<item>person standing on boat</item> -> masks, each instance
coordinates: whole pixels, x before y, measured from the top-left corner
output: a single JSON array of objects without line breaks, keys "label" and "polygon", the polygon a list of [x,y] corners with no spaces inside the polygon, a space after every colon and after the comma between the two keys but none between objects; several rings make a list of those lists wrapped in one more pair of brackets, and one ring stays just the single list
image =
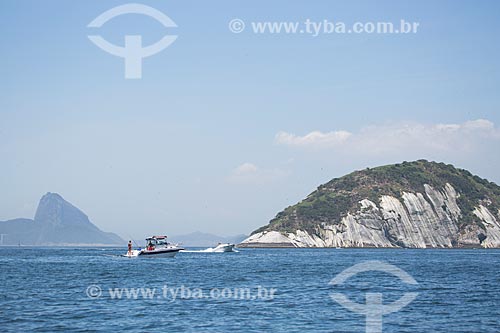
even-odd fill
[{"label": "person standing on boat", "polygon": [[132,255],[132,242],[133,241],[129,240],[128,245],[128,255]]}]

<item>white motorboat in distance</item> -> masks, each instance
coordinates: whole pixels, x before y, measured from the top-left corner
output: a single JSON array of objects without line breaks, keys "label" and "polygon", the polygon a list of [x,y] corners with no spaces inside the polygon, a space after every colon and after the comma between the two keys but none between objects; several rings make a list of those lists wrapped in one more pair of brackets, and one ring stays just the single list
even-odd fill
[{"label": "white motorboat in distance", "polygon": [[218,245],[214,247],[207,248],[202,250],[184,250],[180,252],[199,253],[225,253],[230,252],[237,253],[238,251],[234,249],[235,245],[236,244],[226,243],[218,243]]},{"label": "white motorboat in distance", "polygon": [[212,248],[212,252],[234,252],[234,250],[235,244],[227,243],[220,243],[214,248]]},{"label": "white motorboat in distance", "polygon": [[152,236],[147,238],[146,239],[146,248],[142,249],[134,250],[130,253],[128,252],[123,256],[130,257],[141,257],[139,258],[152,257],[156,258],[163,257],[174,257],[180,251],[184,249],[176,244],[172,244],[167,242],[167,236]]}]

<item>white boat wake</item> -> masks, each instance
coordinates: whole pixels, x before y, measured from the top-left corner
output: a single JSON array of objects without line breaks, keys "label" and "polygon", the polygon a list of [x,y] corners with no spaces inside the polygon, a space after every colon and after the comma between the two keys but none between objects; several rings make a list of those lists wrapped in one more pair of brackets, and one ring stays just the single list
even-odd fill
[{"label": "white boat wake", "polygon": [[183,250],[179,252],[196,253],[218,253],[233,252],[237,253],[240,252],[234,249],[235,244],[225,243],[219,243],[216,247],[212,248],[208,248],[203,250]]},{"label": "white boat wake", "polygon": [[[182,250],[178,252],[187,253],[224,253],[224,251],[214,251],[213,248],[206,248],[208,249],[200,250]],[[239,251],[238,250],[234,250],[229,252],[235,253],[239,253]]]}]

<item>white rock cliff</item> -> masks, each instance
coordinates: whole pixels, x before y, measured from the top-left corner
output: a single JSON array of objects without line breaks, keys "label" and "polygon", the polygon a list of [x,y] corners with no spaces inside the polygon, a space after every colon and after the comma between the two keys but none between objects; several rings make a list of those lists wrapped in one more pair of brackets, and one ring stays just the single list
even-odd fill
[{"label": "white rock cliff", "polygon": [[459,195],[452,185],[448,183],[441,189],[435,189],[429,185],[424,185],[425,193],[416,193],[404,192],[400,198],[386,195],[381,197],[378,204],[367,199],[359,201],[359,208],[357,212],[348,214],[339,221],[318,225],[316,232],[312,234],[304,230],[297,230],[292,233],[283,233],[271,230],[255,233],[242,242],[239,246],[246,247],[393,247],[416,248],[484,247],[489,248],[500,247],[500,212],[492,212],[482,205],[477,206],[474,211],[474,215],[478,218],[478,223],[467,226],[465,230],[459,231],[460,218],[462,213],[457,202]]}]

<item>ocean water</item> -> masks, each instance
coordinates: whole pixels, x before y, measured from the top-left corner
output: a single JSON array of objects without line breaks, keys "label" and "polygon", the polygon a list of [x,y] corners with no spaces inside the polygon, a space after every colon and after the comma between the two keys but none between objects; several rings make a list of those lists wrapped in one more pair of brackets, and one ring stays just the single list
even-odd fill
[{"label": "ocean water", "polygon": [[[382,316],[382,332],[500,332],[500,250],[400,250],[378,249],[241,249],[239,253],[180,253],[174,258],[131,259],[118,257],[126,249],[0,248],[0,329],[4,332],[108,332],[112,331],[143,332],[167,331],[178,332],[365,332],[365,315],[345,308],[331,297],[332,293],[342,294],[352,301],[364,305],[367,293],[381,293],[385,304],[394,303],[407,292],[419,293],[411,303],[399,310]],[[390,273],[372,270],[358,273],[337,286],[328,284],[335,276],[356,264],[362,264],[376,260],[390,264],[408,273],[418,284],[409,284]]]}]

